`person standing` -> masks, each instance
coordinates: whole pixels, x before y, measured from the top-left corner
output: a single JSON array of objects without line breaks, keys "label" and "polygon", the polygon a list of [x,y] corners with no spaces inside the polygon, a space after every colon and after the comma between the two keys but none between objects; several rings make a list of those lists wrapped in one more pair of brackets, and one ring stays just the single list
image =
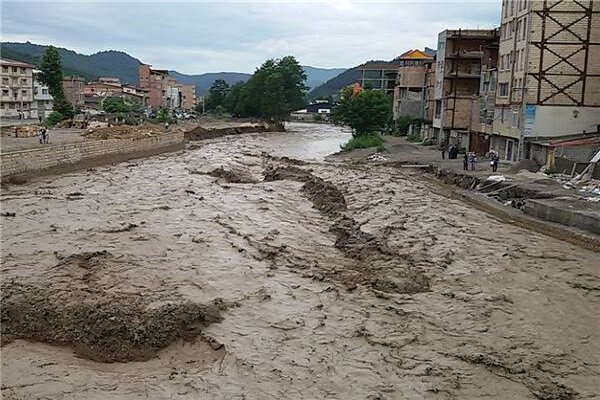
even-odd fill
[{"label": "person standing", "polygon": [[443,161],[445,158],[446,147],[444,143],[441,143],[439,148],[441,152],[441,155]]},{"label": "person standing", "polygon": [[468,169],[469,157],[467,153],[465,153],[463,159],[463,167],[464,171],[467,171]]},{"label": "person standing", "polygon": [[42,136],[44,145],[49,143],[49,131],[48,133],[47,128],[43,127],[45,128],[42,128],[43,135]]},{"label": "person standing", "polygon": [[477,160],[476,155],[474,152],[469,153],[471,154],[470,165],[470,169],[471,171],[475,171],[476,169],[476,164]]},{"label": "person standing", "polygon": [[495,173],[497,170],[498,166],[499,158],[498,154],[494,151],[492,153],[491,161],[492,171]]}]

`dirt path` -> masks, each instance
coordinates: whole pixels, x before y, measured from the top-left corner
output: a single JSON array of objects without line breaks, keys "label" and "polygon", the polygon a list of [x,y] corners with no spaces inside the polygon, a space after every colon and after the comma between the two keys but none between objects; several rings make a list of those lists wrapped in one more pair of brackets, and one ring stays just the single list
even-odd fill
[{"label": "dirt path", "polygon": [[600,271],[597,266],[598,254],[501,222],[461,202],[438,195],[414,172],[366,165],[361,166],[297,160],[306,149],[325,149],[311,140],[325,140],[314,131],[298,136],[289,133],[215,139],[192,150],[63,176],[2,190],[2,213],[15,212],[15,217],[2,216],[2,398],[117,399],[283,399],[479,399],[483,397],[521,399],[587,399],[600,397]]}]

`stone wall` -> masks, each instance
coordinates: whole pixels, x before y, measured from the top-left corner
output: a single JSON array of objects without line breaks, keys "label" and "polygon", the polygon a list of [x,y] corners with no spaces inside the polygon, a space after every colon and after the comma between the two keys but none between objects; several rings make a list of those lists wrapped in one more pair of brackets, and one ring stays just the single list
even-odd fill
[{"label": "stone wall", "polygon": [[115,162],[146,155],[159,153],[170,149],[183,148],[183,131],[136,139],[120,139],[94,140],[57,145],[50,145],[43,147],[0,154],[0,176],[5,177],[57,168],[97,165],[109,162]]}]

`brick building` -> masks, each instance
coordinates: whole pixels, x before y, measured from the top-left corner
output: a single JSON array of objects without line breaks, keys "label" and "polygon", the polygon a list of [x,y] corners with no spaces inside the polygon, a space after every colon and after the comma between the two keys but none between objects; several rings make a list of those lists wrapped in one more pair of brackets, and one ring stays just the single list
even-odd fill
[{"label": "brick building", "polygon": [[177,83],[175,79],[168,74],[168,70],[164,70],[152,69],[150,65],[142,64],[139,69],[140,88],[147,90],[148,96],[148,104],[152,109],[157,110],[161,108],[166,108],[172,110],[181,109],[190,111],[194,109],[196,102],[195,86]]},{"label": "brick building", "polygon": [[65,76],[63,79],[63,88],[65,96],[68,102],[75,108],[79,108],[83,107],[85,103],[84,98],[84,93],[85,81],[83,78],[75,76]]},{"label": "brick building", "polygon": [[33,66],[29,64],[8,59],[0,59],[1,72],[0,75],[1,82],[0,113],[0,117],[9,118],[30,118],[33,100]]}]

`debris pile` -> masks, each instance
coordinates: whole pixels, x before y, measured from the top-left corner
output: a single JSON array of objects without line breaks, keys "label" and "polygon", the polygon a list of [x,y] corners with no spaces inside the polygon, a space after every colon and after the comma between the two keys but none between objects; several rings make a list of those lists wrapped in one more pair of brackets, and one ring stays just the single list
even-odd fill
[{"label": "debris pile", "polygon": [[21,125],[19,126],[15,126],[13,129],[14,137],[19,138],[24,138],[37,136],[39,132],[40,127],[37,125]]},{"label": "debris pile", "polygon": [[157,134],[164,133],[164,131],[160,126],[145,124],[137,126],[127,125],[123,125],[108,127],[91,128],[82,134],[86,140],[92,140],[123,139],[139,139],[152,136]]}]

